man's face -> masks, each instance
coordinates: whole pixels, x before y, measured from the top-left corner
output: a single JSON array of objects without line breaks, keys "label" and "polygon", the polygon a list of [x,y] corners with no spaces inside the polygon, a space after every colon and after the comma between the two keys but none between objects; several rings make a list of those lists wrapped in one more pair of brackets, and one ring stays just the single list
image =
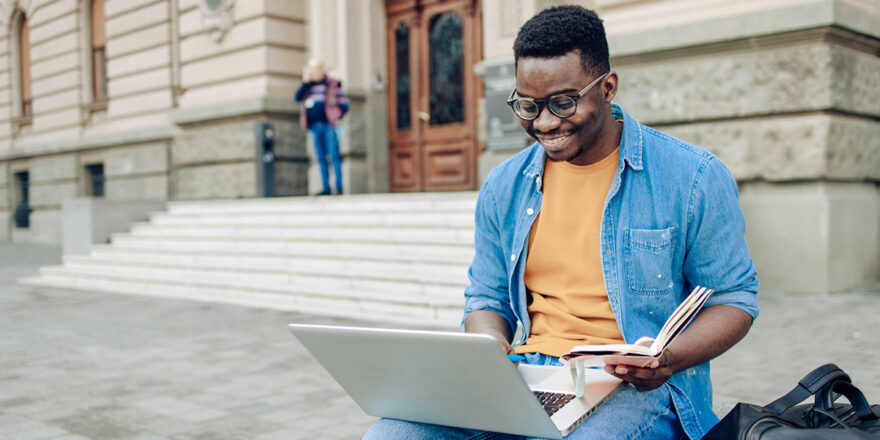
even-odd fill
[{"label": "man's face", "polygon": [[[576,112],[568,118],[561,118],[555,115],[544,106],[536,119],[528,121],[517,118],[527,134],[538,141],[545,149],[549,158],[554,161],[566,161],[578,165],[586,165],[602,159],[604,155],[597,157],[598,149],[605,146],[596,145],[608,117],[606,105],[610,100],[606,91],[609,76],[590,89],[584,96],[577,100]],[[588,73],[584,70],[579,51],[573,51],[563,56],[552,58],[520,58],[517,63],[516,80],[517,96],[541,99],[560,94],[575,94],[595,79],[597,75]]]}]

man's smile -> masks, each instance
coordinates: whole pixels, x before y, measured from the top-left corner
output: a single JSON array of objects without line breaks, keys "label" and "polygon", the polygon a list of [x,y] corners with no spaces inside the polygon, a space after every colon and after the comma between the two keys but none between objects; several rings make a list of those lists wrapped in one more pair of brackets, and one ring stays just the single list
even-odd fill
[{"label": "man's smile", "polygon": [[546,150],[549,149],[558,150],[563,148],[570,137],[573,133],[569,132],[566,133],[540,134],[536,133],[536,137],[540,144],[544,146]]}]

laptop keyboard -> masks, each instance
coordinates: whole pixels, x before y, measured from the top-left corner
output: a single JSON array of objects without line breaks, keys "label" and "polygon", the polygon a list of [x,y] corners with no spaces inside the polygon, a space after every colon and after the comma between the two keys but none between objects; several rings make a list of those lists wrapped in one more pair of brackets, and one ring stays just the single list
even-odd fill
[{"label": "laptop keyboard", "polygon": [[549,416],[551,416],[557,412],[563,406],[575,398],[574,394],[559,393],[536,391],[533,392],[540,402]]}]

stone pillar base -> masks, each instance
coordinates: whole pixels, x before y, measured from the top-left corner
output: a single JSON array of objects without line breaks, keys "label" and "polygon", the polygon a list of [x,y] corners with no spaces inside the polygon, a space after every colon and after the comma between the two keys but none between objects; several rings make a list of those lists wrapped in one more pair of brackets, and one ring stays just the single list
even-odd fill
[{"label": "stone pillar base", "polygon": [[109,243],[112,234],[129,231],[133,222],[147,220],[151,213],[165,210],[166,205],[165,201],[116,201],[97,198],[84,197],[67,199],[63,202],[61,219],[62,233],[62,247],[64,255],[88,254],[93,244]]},{"label": "stone pillar base", "polygon": [[829,293],[876,287],[880,274],[880,188],[871,183],[819,182],[800,183],[746,183],[741,186],[740,200],[747,222],[746,237],[757,269],[762,291],[766,293]]},{"label": "stone pillar base", "polygon": [[30,228],[18,228],[12,225],[10,238],[12,243],[50,244],[55,245],[61,243],[60,213],[59,209],[44,208],[36,207],[30,216]]},{"label": "stone pillar base", "polygon": [[9,212],[0,212],[0,243],[7,243],[11,242],[11,230],[13,221],[12,218],[12,214]]}]

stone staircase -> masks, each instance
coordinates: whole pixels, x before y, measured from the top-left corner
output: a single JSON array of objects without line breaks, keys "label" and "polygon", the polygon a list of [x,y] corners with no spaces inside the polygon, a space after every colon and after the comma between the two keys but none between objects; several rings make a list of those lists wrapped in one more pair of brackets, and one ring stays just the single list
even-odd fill
[{"label": "stone staircase", "polygon": [[170,202],[167,212],[153,214],[149,222],[133,224],[132,232],[114,235],[110,244],[94,246],[87,256],[65,256],[62,266],[44,267],[38,276],[19,280],[24,284],[199,300],[294,311],[327,316],[354,318],[388,324],[454,328],[461,320],[467,269],[473,257],[473,213],[476,201],[476,192],[453,193],[380,194],[327,197],[301,197],[223,201]]}]

